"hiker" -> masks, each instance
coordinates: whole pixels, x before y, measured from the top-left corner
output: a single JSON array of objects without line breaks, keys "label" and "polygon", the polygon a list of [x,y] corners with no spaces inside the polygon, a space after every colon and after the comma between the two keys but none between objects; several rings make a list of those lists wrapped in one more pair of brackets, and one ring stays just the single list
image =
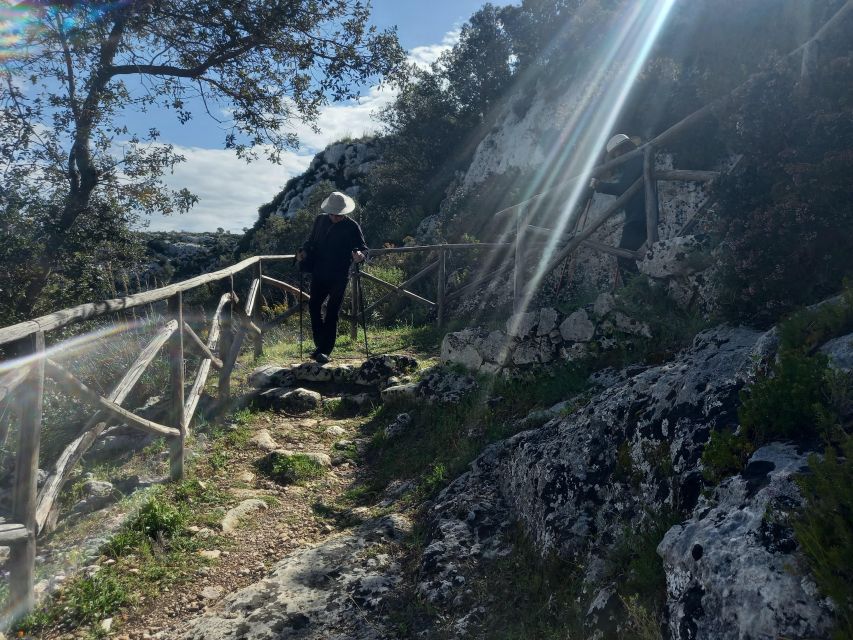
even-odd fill
[{"label": "hiker", "polygon": [[[354,200],[343,193],[334,191],[321,204],[322,213],[316,217],[310,235],[297,254],[300,270],[311,273],[310,297],[309,306],[313,339],[316,348],[309,356],[321,364],[328,363],[336,340],[338,319],[346,287],[351,263],[361,263],[365,258],[367,248],[360,225],[348,216],[356,207]],[[321,312],[325,301],[326,305],[325,317]]]},{"label": "hiker", "polygon": [[[647,238],[644,191],[640,188],[624,205],[625,216],[619,248],[636,251],[644,244]],[[643,155],[638,155],[616,168],[613,182],[602,181],[592,178],[589,187],[598,192],[616,196],[620,196],[639,178],[643,177]],[[636,144],[626,134],[616,134],[606,143],[607,161],[636,149]],[[617,257],[618,272],[623,285],[627,277],[638,272],[635,260],[624,257]]]}]

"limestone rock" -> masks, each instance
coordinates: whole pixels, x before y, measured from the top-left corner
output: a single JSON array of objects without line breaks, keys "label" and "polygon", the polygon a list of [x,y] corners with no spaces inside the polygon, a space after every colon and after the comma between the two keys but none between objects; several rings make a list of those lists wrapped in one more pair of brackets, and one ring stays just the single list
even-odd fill
[{"label": "limestone rock", "polygon": [[689,235],[660,240],[652,244],[642,261],[638,263],[640,272],[654,278],[660,278],[683,277],[703,270],[709,267],[711,263],[710,240],[706,235]]},{"label": "limestone rock", "polygon": [[503,366],[506,362],[509,354],[509,347],[510,339],[503,331],[492,331],[475,347],[485,363],[493,363],[499,366]]},{"label": "limestone rock", "polygon": [[558,313],[554,308],[544,307],[540,309],[536,335],[539,336],[546,336],[556,329],[557,324]]},{"label": "limestone rock", "polygon": [[612,321],[618,331],[632,335],[648,338],[652,338],[651,330],[648,324],[638,321],[617,310],[612,316]]},{"label": "limestone rock", "polygon": [[593,312],[596,317],[601,318],[606,316],[615,308],[616,302],[615,298],[612,294],[604,292],[598,295],[593,306]]},{"label": "limestone rock", "polygon": [[473,377],[440,367],[435,367],[423,375],[421,379],[416,385],[415,391],[417,396],[429,402],[450,403],[457,403],[477,388],[477,382]]},{"label": "limestone rock", "polygon": [[483,357],[478,348],[479,344],[488,336],[483,330],[467,328],[461,331],[446,334],[442,342],[440,356],[442,363],[451,363],[458,364],[468,369],[476,371],[483,364]]},{"label": "limestone rock", "polygon": [[358,369],[353,380],[355,384],[366,386],[381,386],[382,382],[394,376],[400,376],[417,370],[418,364],[416,360],[409,356],[394,354],[385,354],[370,357]]},{"label": "limestone rock", "polygon": [[272,451],[280,448],[267,429],[261,429],[251,438],[250,442],[259,448],[266,451]]},{"label": "limestone rock", "polygon": [[365,523],[353,531],[333,536],[318,544],[296,551],[280,563],[262,580],[227,596],[210,611],[190,621],[173,636],[179,640],[234,640],[239,637],[257,640],[279,640],[290,637],[308,640],[356,638],[363,640],[393,639],[399,636],[396,628],[388,628],[383,605],[398,589],[402,581],[402,570],[396,559],[400,542],[411,530],[411,523],[402,516],[393,515]]},{"label": "limestone rock", "polygon": [[333,378],[332,366],[328,365],[322,365],[316,362],[304,362],[291,369],[291,373],[297,381],[314,382],[330,382]]},{"label": "limestone rock", "polygon": [[82,487],[84,497],[73,506],[71,516],[81,516],[104,508],[118,499],[119,494],[111,483],[105,481],[87,480]]},{"label": "limestone rock", "polygon": [[235,532],[240,520],[260,510],[266,510],[268,507],[266,503],[259,499],[248,499],[243,501],[238,505],[227,512],[220,525],[223,533],[230,534]]},{"label": "limestone rock", "polygon": [[248,384],[252,387],[258,389],[264,389],[272,387],[290,386],[293,382],[290,368],[282,367],[274,365],[264,365],[253,370],[248,377]]},{"label": "limestone rock", "polygon": [[222,596],[224,589],[220,586],[208,586],[204,587],[200,593],[201,597],[207,600],[214,600],[219,598]]},{"label": "limestone rock", "polygon": [[408,413],[401,413],[396,416],[394,421],[385,428],[385,437],[391,439],[400,435],[412,424],[412,416]]},{"label": "limestone rock", "polygon": [[383,403],[405,402],[407,400],[411,400],[417,396],[417,383],[408,383],[404,384],[388,387],[381,391],[381,399]]},{"label": "limestone rock", "polygon": [[561,336],[565,341],[576,342],[587,342],[593,339],[595,331],[595,326],[585,310],[581,309],[574,312],[564,319],[559,328]]},{"label": "limestone rock", "polygon": [[331,438],[338,438],[346,434],[346,432],[343,428],[338,425],[331,425],[324,430],[324,435]]},{"label": "limestone rock", "polygon": [[853,372],[853,334],[849,334],[832,340],[823,345],[819,351],[828,357],[830,366],[837,369],[848,373]]},{"label": "limestone rock", "polygon": [[531,334],[536,326],[539,319],[539,314],[535,312],[527,312],[513,315],[507,320],[506,327],[506,334],[513,337],[523,338]]},{"label": "limestone rock", "polygon": [[262,393],[261,396],[271,407],[275,409],[298,413],[302,413],[315,410],[321,406],[322,398],[318,392],[302,388],[293,389],[286,388],[282,389],[272,389]]},{"label": "limestone rock", "polygon": [[[618,539],[625,527],[638,525],[647,512],[675,501],[690,508],[695,505],[703,487],[699,459],[711,431],[728,425],[736,414],[739,392],[754,365],[753,350],[761,334],[750,329],[721,327],[701,333],[675,361],[642,370],[602,390],[583,408],[488,447],[469,469],[439,495],[428,515],[426,548],[420,566],[419,595],[459,616],[474,604],[460,593],[478,559],[503,554],[510,543],[503,533],[511,521],[520,522],[541,553],[556,552],[566,558],[589,554],[589,541]],[[628,450],[631,470],[629,476],[620,473],[620,450]],[[588,581],[595,583],[597,564],[587,555]],[[672,471],[662,474],[662,464]]]},{"label": "limestone rock", "polygon": [[793,476],[807,468],[806,456],[798,453],[793,446],[775,443],[760,449],[753,455],[743,473],[728,480],[718,487],[711,502],[701,501],[690,520],[669,530],[657,550],[664,560],[667,582],[670,633],[673,640],[704,638],[825,637],[831,625],[830,606],[818,598],[816,586],[808,576],[790,568],[804,564],[793,531],[791,520],[802,501]]}]

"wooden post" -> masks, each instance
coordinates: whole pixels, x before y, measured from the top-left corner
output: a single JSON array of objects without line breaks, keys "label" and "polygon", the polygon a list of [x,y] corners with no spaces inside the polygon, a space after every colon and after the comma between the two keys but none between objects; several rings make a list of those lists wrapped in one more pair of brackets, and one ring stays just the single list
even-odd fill
[{"label": "wooden post", "polygon": [[439,253],[439,262],[437,280],[437,293],[436,297],[437,307],[436,323],[438,328],[442,328],[444,324],[446,298],[446,259],[447,249],[441,249]]},{"label": "wooden post", "polygon": [[169,339],[168,349],[170,368],[170,397],[168,426],[176,427],[180,433],[177,437],[170,438],[170,477],[172,481],[182,480],[184,476],[184,450],[186,431],[183,419],[184,405],[184,373],[183,340],[184,332],[179,329],[183,326],[182,303],[182,294],[179,292],[167,300],[168,315],[177,321],[179,330],[175,331]]},{"label": "wooden post", "polygon": [[[220,360],[225,362],[231,350],[233,339],[233,310],[235,303],[235,296],[233,286],[233,277],[230,277],[228,283],[229,294],[228,311],[221,314],[221,331],[219,345],[219,352]],[[219,371],[218,388],[218,402],[221,407],[229,402],[230,398],[230,371],[222,370]]]},{"label": "wooden post", "polygon": [[[254,319],[257,326],[261,327],[261,314],[260,310],[261,304],[262,289],[263,283],[262,260],[259,260],[257,264],[256,276],[259,282],[255,303],[252,310],[252,313],[249,319]],[[257,359],[263,355],[263,331],[256,333],[253,338],[254,350],[254,357]]]},{"label": "wooden post", "polygon": [[33,609],[35,603],[34,588],[34,575],[36,548],[36,533],[37,483],[42,415],[42,406],[44,382],[44,359],[45,341],[43,332],[37,332],[21,340],[18,355],[24,357],[35,355],[36,359],[31,365],[27,378],[19,389],[20,422],[19,427],[19,442],[16,463],[12,518],[15,524],[22,524],[26,529],[26,538],[11,543],[9,564],[10,578],[10,609],[14,615],[23,614]]},{"label": "wooden post", "polygon": [[356,276],[354,271],[352,271],[350,277],[351,296],[350,305],[350,337],[352,342],[357,341],[358,323],[358,312],[359,280]]},{"label": "wooden post", "polygon": [[522,303],[524,295],[525,283],[524,254],[525,256],[524,240],[525,230],[527,226],[524,222],[524,211],[523,207],[518,207],[516,215],[515,257],[514,270],[513,307],[514,312],[518,313],[522,311]]},{"label": "wooden post", "polygon": [[653,146],[649,146],[644,151],[644,174],[645,196],[646,226],[646,246],[649,247],[658,240],[658,201],[655,174],[655,151]]}]

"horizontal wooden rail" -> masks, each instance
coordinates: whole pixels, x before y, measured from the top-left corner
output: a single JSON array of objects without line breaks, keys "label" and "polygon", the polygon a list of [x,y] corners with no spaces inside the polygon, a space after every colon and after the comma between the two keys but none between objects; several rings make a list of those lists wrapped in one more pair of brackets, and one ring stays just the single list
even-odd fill
[{"label": "horizontal wooden rail", "polygon": [[4,523],[0,525],[0,544],[5,545],[26,540],[28,536],[28,529],[22,524],[18,524]]},{"label": "horizontal wooden rail", "polygon": [[270,255],[252,257],[224,269],[192,278],[175,284],[130,296],[93,303],[84,304],[0,329],[0,345],[15,341],[39,331],[48,331],[63,327],[78,321],[94,318],[105,314],[165,300],[174,295],[234,275],[261,261],[293,260],[294,255]]},{"label": "horizontal wooden rail", "polygon": [[264,275],[262,278],[263,282],[267,283],[286,292],[292,293],[293,295],[300,296],[306,300],[310,300],[309,294],[302,290],[286,282]]},{"label": "horizontal wooden rail", "polygon": [[369,256],[373,256],[397,253],[419,252],[440,250],[444,249],[449,250],[468,250],[482,248],[497,248],[511,246],[507,243],[469,243],[465,244],[446,244],[415,246],[391,247],[376,249],[369,249]]},{"label": "horizontal wooden rail", "polygon": [[155,422],[142,418],[101,396],[95,391],[88,387],[60,365],[47,358],[45,368],[48,375],[58,382],[65,385],[77,394],[81,398],[97,406],[101,409],[126,421],[132,426],[156,435],[170,437],[177,437],[181,434],[178,429],[165,426]]},{"label": "horizontal wooden rail", "polygon": [[720,177],[721,173],[717,171],[683,170],[656,170],[654,173],[654,179],[664,181],[685,181],[708,182],[716,179]]}]

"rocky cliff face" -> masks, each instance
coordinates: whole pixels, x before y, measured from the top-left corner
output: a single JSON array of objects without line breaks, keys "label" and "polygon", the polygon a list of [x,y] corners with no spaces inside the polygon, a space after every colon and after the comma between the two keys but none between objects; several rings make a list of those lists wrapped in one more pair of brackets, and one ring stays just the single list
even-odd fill
[{"label": "rocky cliff face", "polygon": [[368,138],[359,141],[339,142],[330,145],[315,156],[307,170],[302,174],[290,180],[282,193],[275,199],[278,203],[275,214],[291,218],[307,201],[319,182],[330,181],[340,190],[357,199],[363,179],[379,158],[379,144],[377,140]]}]

